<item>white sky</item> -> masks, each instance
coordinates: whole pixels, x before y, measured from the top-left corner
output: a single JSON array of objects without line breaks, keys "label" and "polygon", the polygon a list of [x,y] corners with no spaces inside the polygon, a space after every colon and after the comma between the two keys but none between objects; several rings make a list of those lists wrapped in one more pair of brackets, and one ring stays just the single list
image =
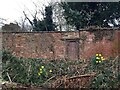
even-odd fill
[{"label": "white sky", "polygon": [[18,21],[22,18],[20,17],[24,17],[23,12],[23,11],[27,11],[25,12],[30,16],[31,16],[30,13],[33,13],[34,14],[36,9],[35,4],[34,6],[33,2],[37,4],[39,7],[40,8],[44,6],[42,5],[46,5],[52,0],[0,0],[0,18],[2,18],[7,19],[7,23],[12,22],[16,21],[14,20]]},{"label": "white sky", "polygon": [[[59,0],[0,0],[0,18],[2,18],[8,20],[4,23],[8,23],[16,21],[18,22],[22,19],[20,18],[24,18],[23,10],[24,11],[25,11],[29,18],[32,19],[32,15],[30,14],[33,14],[34,15],[36,8],[34,4],[34,3],[38,6],[37,9],[40,8],[38,9],[43,9],[41,8],[45,9],[43,8],[44,6],[42,5],[48,5],[49,2],[61,1]],[[38,16],[43,17],[41,15]],[[114,21],[117,23],[119,22]]]}]

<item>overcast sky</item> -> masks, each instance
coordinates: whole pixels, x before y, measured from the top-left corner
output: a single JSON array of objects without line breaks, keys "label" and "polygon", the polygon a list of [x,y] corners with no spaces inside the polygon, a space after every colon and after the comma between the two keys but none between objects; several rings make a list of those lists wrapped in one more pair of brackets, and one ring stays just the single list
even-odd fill
[{"label": "overcast sky", "polygon": [[24,18],[23,10],[24,11],[27,13],[28,17],[32,19],[32,15],[30,14],[33,14],[34,15],[36,8],[34,4],[35,3],[38,7],[37,8],[41,9],[45,6],[42,5],[48,5],[49,2],[63,1],[61,0],[0,0],[0,18],[2,18],[8,20],[4,23],[8,23],[16,21],[18,22],[22,19],[20,18]]},{"label": "overcast sky", "polygon": [[23,11],[27,11],[25,12],[31,16],[30,13],[34,13],[34,12],[36,8],[34,4],[35,2],[39,7],[40,8],[44,6],[42,5],[48,5],[48,2],[52,1],[50,0],[0,0],[0,18],[8,19],[7,20],[8,24],[10,22],[12,22],[16,20],[17,21],[21,19],[21,17],[25,16],[23,15]]}]

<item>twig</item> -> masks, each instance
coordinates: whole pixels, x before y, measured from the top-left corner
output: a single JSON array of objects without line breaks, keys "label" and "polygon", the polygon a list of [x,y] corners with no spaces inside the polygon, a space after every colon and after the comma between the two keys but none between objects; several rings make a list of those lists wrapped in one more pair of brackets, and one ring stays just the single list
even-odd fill
[{"label": "twig", "polygon": [[55,77],[57,76],[55,75],[50,78],[44,83],[43,84],[43,85],[47,83],[49,81]]},{"label": "twig", "polygon": [[33,26],[33,25],[32,21],[28,18],[24,10],[23,13],[25,17],[29,22],[32,26]]},{"label": "twig", "polygon": [[71,79],[84,77],[89,77],[97,75],[95,74],[97,73],[93,73],[91,74],[87,74],[83,75],[75,76],[68,78],[68,80]]},{"label": "twig", "polygon": [[120,56],[115,56],[117,57],[113,60],[115,60]]},{"label": "twig", "polygon": [[12,81],[7,71],[7,75],[10,82],[12,82]]},{"label": "twig", "polygon": [[54,88],[59,88],[62,84],[61,82],[59,85]]},{"label": "twig", "polygon": [[17,74],[11,79],[14,80],[15,79],[18,74]]}]

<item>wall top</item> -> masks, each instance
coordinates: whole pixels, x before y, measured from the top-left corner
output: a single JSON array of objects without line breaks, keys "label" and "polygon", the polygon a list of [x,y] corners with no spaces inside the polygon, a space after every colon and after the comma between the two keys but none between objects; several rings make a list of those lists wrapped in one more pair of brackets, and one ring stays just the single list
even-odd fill
[{"label": "wall top", "polygon": [[120,30],[119,26],[118,28],[93,28],[89,27],[91,28],[81,29],[78,31],[79,30],[75,31],[41,31],[37,32],[39,31],[29,32],[25,31],[21,32],[23,31],[17,32],[12,31],[10,32],[4,32],[0,31],[0,33],[64,33],[75,32],[88,31],[92,31],[105,30]]}]

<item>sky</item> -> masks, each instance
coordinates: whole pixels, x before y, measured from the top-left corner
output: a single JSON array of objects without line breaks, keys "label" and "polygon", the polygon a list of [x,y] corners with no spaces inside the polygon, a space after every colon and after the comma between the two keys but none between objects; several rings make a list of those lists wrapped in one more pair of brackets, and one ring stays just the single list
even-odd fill
[{"label": "sky", "polygon": [[[52,1],[50,0],[0,0],[0,18],[6,19],[7,21],[6,22],[8,23],[16,21],[18,21],[23,17],[24,17],[23,11],[24,11],[29,15],[27,16],[32,17],[31,13],[32,14],[34,14],[36,9],[37,8],[43,8],[44,5],[48,5],[48,2]],[[35,4],[38,6],[38,7],[35,6]]]},{"label": "sky", "polygon": [[[59,1],[61,0],[0,0],[0,21],[1,20],[1,18],[6,19],[6,21],[3,20],[1,21],[0,22],[0,23],[3,22],[6,24],[9,24],[11,22],[20,22],[21,19],[24,19],[24,16],[23,11],[25,11],[25,12],[30,19],[33,19],[31,14],[35,15],[33,14],[35,14],[35,10],[42,9],[44,10],[44,7],[47,5],[49,4],[47,3]],[[39,18],[42,18],[42,15],[39,14]],[[37,6],[37,7],[35,6],[36,4]],[[119,23],[116,21],[115,21],[115,22]]]}]

